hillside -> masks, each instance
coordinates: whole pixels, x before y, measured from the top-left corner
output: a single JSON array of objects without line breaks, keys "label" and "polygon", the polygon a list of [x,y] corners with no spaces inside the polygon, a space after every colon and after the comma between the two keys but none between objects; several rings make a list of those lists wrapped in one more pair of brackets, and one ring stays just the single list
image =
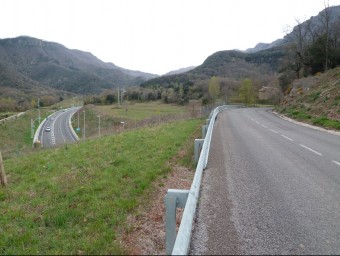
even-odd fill
[{"label": "hillside", "polygon": [[328,128],[340,130],[340,68],[336,68],[324,73],[309,77],[300,79],[294,81],[289,94],[283,100],[281,104],[277,108],[278,111],[291,117],[312,124],[322,126]]},{"label": "hillside", "polygon": [[163,76],[149,80],[141,84],[141,87],[148,88],[157,88],[161,87],[166,88],[173,88],[176,90],[180,84],[184,87],[184,91],[190,91],[194,100],[207,94],[209,80],[214,76],[218,77],[221,85],[221,93],[229,97],[238,94],[238,88],[243,79],[248,78],[252,79],[257,89],[258,89],[263,85],[270,85],[275,86],[275,81],[273,85],[276,76],[276,72],[279,67],[283,57],[284,56],[282,50],[278,48],[273,48],[265,51],[252,53],[246,53],[234,50],[217,52],[208,57],[203,64],[188,72],[180,74],[167,76]]},{"label": "hillside", "polygon": [[121,68],[111,63],[105,63],[90,53],[77,50],[71,50],[58,43],[48,42],[30,37],[22,36],[20,37],[0,40],[0,97],[13,97],[17,100],[31,96],[54,94],[62,95],[66,92],[71,93],[83,94],[98,93],[105,89],[122,86],[136,85],[148,79],[155,77],[156,75]]},{"label": "hillside", "polygon": [[[310,17],[308,20],[301,22],[297,19],[297,25],[293,27],[291,31],[281,39],[278,39],[270,43],[259,43],[253,48],[249,48],[244,52],[251,53],[262,51],[275,47],[281,47],[289,44],[294,42],[299,33],[301,33],[301,36],[305,37],[304,39],[309,42],[315,40],[312,36],[316,37],[323,29],[324,24],[321,17],[325,15],[325,10],[322,10],[315,16]],[[335,24],[339,24],[340,20],[340,6],[332,6],[327,9],[329,13],[329,27],[339,27]]]},{"label": "hillside", "polygon": [[184,83],[194,83],[200,80],[206,80],[213,76],[224,77],[237,80],[241,77],[256,77],[260,75],[260,71],[263,74],[270,74],[276,71],[280,61],[280,59],[283,55],[280,49],[271,49],[264,52],[250,53],[245,53],[240,51],[230,50],[217,52],[208,57],[203,63],[203,64],[185,73],[166,76],[163,76],[149,80],[141,84],[142,87],[146,87],[161,84],[166,87],[170,86],[173,83],[179,82]]},{"label": "hillside", "polygon": [[[340,62],[339,40],[337,40],[340,36],[340,6],[333,6],[325,9],[318,14],[303,22],[297,20],[297,24],[283,39],[278,39],[271,43],[258,43],[255,48],[248,49],[244,52],[232,50],[216,52],[207,58],[203,64],[190,71],[181,74],[173,75],[167,75],[149,80],[141,84],[142,87],[153,88],[174,88],[175,91],[182,86],[185,90],[193,92],[191,97],[195,99],[207,97],[209,80],[214,76],[218,77],[221,89],[221,94],[227,98],[237,96],[240,85],[244,79],[251,79],[256,93],[262,87],[278,88],[280,86],[283,93],[286,93],[286,89],[295,78],[306,76],[332,68],[336,67]],[[328,38],[328,47],[325,47],[326,42],[325,38]]]},{"label": "hillside", "polygon": [[62,97],[73,95],[70,93],[52,88],[33,80],[17,71],[12,67],[0,62],[0,111],[13,110],[15,109],[20,110],[24,110],[31,107],[31,99],[43,96],[53,95],[54,101],[58,101]]}]

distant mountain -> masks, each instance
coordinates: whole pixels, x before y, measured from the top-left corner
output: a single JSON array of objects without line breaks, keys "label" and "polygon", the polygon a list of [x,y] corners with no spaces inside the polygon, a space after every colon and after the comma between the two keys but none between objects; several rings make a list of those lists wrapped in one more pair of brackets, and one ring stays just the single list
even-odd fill
[{"label": "distant mountain", "polygon": [[[291,33],[287,34],[284,38],[275,40],[271,43],[259,43],[253,48],[248,49],[245,51],[232,50],[224,51],[220,51],[213,54],[206,59],[203,64],[185,73],[170,75],[166,75],[149,80],[141,84],[142,87],[171,87],[176,88],[180,84],[194,88],[201,87],[200,92],[207,92],[207,87],[210,79],[213,75],[219,77],[222,85],[227,87],[230,85],[240,84],[241,79],[250,78],[259,81],[258,84],[266,85],[266,80],[264,83],[263,78],[266,77],[269,84],[276,80],[274,84],[278,85],[277,76],[281,71],[287,52],[286,46],[296,41],[296,36],[298,28],[296,25]],[[315,36],[319,36],[322,31],[322,22],[319,16],[324,14],[325,9],[317,15],[302,23],[303,29],[309,29]],[[334,6],[327,9],[331,13],[330,18],[330,25],[335,28],[337,24],[340,30],[340,6]]]},{"label": "distant mountain", "polygon": [[171,71],[163,75],[174,75],[184,73],[189,71],[197,67],[195,66],[189,66],[191,67],[182,68],[177,70]]},{"label": "distant mountain", "polygon": [[250,48],[244,51],[247,53],[252,53],[260,51],[269,49],[275,47],[281,46],[283,41],[283,39],[278,39],[271,43],[258,43],[254,48]]},{"label": "distant mountain", "polygon": [[[254,48],[250,48],[244,51],[251,54],[252,53],[272,48],[286,45],[296,40],[295,36],[298,32],[298,26],[295,26],[292,31],[281,39],[278,39],[270,43],[258,43]],[[309,19],[301,23],[301,29],[302,27],[301,34],[302,36],[306,35],[306,36],[311,34],[316,35],[321,31],[324,25],[320,17],[325,14],[325,10],[322,10],[315,16],[310,17]],[[340,27],[333,25],[340,24],[340,6],[333,6],[326,9],[329,11],[329,25],[332,27]],[[307,42],[313,40],[313,38],[306,38]],[[309,30],[308,32],[307,34],[307,30]]]},{"label": "distant mountain", "polygon": [[276,72],[280,64],[280,62],[283,56],[283,52],[278,48],[272,48],[265,51],[249,53],[233,50],[216,52],[207,58],[203,63],[203,64],[187,72],[173,75],[166,75],[149,80],[141,84],[142,87],[153,87],[159,85],[163,87],[171,87],[176,84],[179,83],[186,85],[205,84],[207,85],[211,77],[215,76],[231,81],[238,81],[243,78],[259,78],[266,75],[271,75]]},{"label": "distant mountain", "polygon": [[105,89],[109,89],[118,86],[122,86],[137,85],[151,78],[158,77],[156,75],[125,69],[117,66],[112,63],[105,63],[90,53],[77,50],[71,50],[60,44],[29,37],[23,36],[20,37],[0,40],[0,65],[1,69],[0,86],[14,89],[25,80],[25,87],[37,88],[38,87],[51,88],[54,90],[82,94],[98,93]]}]

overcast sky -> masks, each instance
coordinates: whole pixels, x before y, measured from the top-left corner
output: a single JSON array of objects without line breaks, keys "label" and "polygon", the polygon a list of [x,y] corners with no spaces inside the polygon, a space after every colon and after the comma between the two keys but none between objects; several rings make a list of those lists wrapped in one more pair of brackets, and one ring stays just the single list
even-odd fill
[{"label": "overcast sky", "polygon": [[[296,23],[296,18],[302,21],[318,14],[324,7],[324,0],[0,0],[0,39],[26,35],[49,41],[57,42],[69,48],[90,52],[105,62],[110,62],[125,68],[157,74],[163,74],[169,71],[193,65],[198,66],[210,55],[217,51],[235,49],[243,50],[253,47],[260,42],[269,43],[284,36],[287,25],[293,27]],[[329,5],[340,5],[340,0],[329,0]]]}]

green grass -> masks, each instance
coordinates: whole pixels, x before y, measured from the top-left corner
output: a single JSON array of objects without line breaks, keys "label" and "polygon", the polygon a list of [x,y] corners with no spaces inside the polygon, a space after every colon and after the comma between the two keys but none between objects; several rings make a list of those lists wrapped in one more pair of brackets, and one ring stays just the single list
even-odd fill
[{"label": "green grass", "polygon": [[312,121],[313,124],[316,125],[327,128],[340,130],[340,121],[335,120],[331,120],[326,117],[316,117],[318,118],[313,118]]},{"label": "green grass", "polygon": [[28,156],[9,159],[4,161],[9,183],[8,187],[0,188],[0,254],[121,254],[126,252],[120,244],[119,236],[128,226],[125,221],[128,213],[133,213],[139,204],[144,204],[148,194],[152,190],[155,180],[160,176],[166,175],[169,171],[168,161],[176,156],[177,152],[183,147],[191,135],[200,128],[201,121],[197,119],[172,123],[150,128],[126,132],[113,136],[106,136],[99,139],[66,146],[55,149],[39,151]]},{"label": "green grass", "polygon": [[310,115],[305,113],[304,111],[300,110],[291,110],[287,112],[287,115],[290,117],[300,120],[305,120],[310,119],[313,117]]},{"label": "green grass", "polygon": [[[159,123],[159,121],[168,122],[165,117],[170,115],[185,116],[193,110],[188,107],[169,104],[164,104],[160,102],[140,103],[132,104],[126,102],[117,109],[117,105],[103,106],[86,106],[86,137],[98,137],[98,115],[101,115],[101,134],[111,134],[119,132],[125,129],[135,128],[143,126],[149,123]],[[37,118],[38,114],[37,109],[26,111],[24,115],[14,120],[8,121],[0,125],[0,149],[5,159],[15,156],[24,154],[28,152],[32,149],[31,129],[31,119],[35,120],[35,130],[38,126]],[[61,107],[65,108],[69,107],[74,103],[78,103],[79,99],[75,97],[74,101],[71,99],[65,100],[47,108],[41,108],[41,114],[42,120],[47,116]],[[81,109],[79,117],[79,124],[81,131],[77,134],[82,139],[83,123],[83,113]],[[72,119],[74,128],[78,128],[78,115],[76,114]],[[15,113],[0,113],[0,116],[7,116]],[[125,122],[124,129],[121,122]],[[198,111],[198,105],[195,110]]]},{"label": "green grass", "polygon": [[[15,119],[11,120],[5,122],[0,124],[0,149],[2,152],[4,158],[10,157],[14,155],[19,155],[28,150],[32,149],[31,128],[31,119],[35,120],[35,130],[38,126],[38,122],[37,120],[38,114],[37,110],[31,110],[25,112],[25,114]],[[46,109],[41,109],[41,121],[49,114],[50,114],[50,110]]]},{"label": "green grass", "polygon": [[321,117],[305,113],[305,109],[299,109],[295,107],[289,107],[288,109],[284,108],[276,108],[276,110],[294,119],[306,122],[315,125],[328,129],[333,129],[340,130],[340,121],[330,119],[325,116],[321,116]]},{"label": "green grass", "polygon": [[315,102],[320,97],[321,93],[320,91],[315,91],[317,92],[312,92],[312,93],[308,95],[308,101],[311,102]]},{"label": "green grass", "polygon": [[97,106],[99,112],[122,119],[138,120],[137,121],[149,118],[155,116],[185,113],[188,111],[186,107],[182,106],[169,104],[165,104],[160,102],[153,102],[149,103],[136,103],[132,104],[126,103],[118,107],[117,105],[103,106]]},{"label": "green grass", "polygon": [[[158,123],[162,120],[167,120],[163,122],[168,122],[167,117],[176,116],[186,115],[190,113],[190,109],[188,107],[169,104],[165,104],[160,102],[151,102],[147,103],[125,103],[121,106],[115,105],[98,106],[90,105],[85,106],[85,120],[86,138],[95,136],[98,136],[99,119],[98,116],[100,116],[101,124],[101,134],[111,134],[123,130],[123,126],[120,122],[124,122],[124,129],[129,129],[144,126],[148,123]],[[83,110],[81,110],[79,116],[79,126],[81,131],[77,134],[81,139],[83,135],[84,117]],[[72,119],[74,129],[78,127],[78,114],[75,114]]]}]

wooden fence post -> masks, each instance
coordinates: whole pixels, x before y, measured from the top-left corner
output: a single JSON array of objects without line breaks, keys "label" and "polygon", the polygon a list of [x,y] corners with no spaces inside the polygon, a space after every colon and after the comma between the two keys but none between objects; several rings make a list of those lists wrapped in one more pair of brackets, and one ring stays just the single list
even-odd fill
[{"label": "wooden fence post", "polygon": [[2,186],[8,185],[7,184],[7,179],[4,168],[3,163],[1,151],[0,149],[0,182]]}]

